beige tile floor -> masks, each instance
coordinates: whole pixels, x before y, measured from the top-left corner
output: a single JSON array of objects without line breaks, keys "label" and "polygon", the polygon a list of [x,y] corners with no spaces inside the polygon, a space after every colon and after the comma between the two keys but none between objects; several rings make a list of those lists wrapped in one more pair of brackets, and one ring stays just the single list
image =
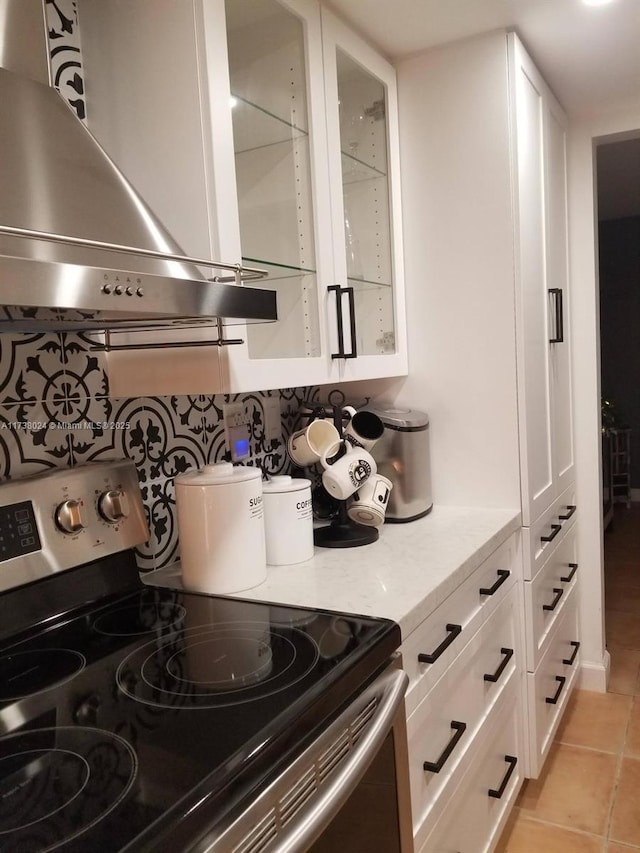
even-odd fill
[{"label": "beige tile floor", "polygon": [[617,504],[614,522],[605,537],[605,615],[607,646],[611,655],[611,672],[608,692],[604,694],[574,690],[540,779],[526,781],[497,849],[497,853],[627,853],[640,850],[640,505],[633,505],[631,510]]}]

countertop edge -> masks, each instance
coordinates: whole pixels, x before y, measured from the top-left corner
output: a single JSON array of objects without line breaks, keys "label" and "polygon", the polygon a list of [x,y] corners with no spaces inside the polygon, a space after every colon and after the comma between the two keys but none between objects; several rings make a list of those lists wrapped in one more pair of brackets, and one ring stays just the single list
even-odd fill
[{"label": "countertop edge", "polygon": [[[316,548],[313,558],[307,562],[289,566],[267,566],[267,580],[251,589],[230,593],[210,589],[197,591],[277,604],[299,606],[391,619],[399,624],[403,640],[490,556],[504,542],[522,526],[520,509],[494,509],[435,506],[433,512],[424,518],[404,525],[386,525],[381,529],[379,542],[356,549],[336,549]],[[183,589],[180,563],[174,564],[143,575],[144,583]]]}]

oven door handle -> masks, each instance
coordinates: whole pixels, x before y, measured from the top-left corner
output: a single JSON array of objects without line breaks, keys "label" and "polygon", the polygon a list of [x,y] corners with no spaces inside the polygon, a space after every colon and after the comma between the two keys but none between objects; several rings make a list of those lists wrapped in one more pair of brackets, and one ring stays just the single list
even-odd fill
[{"label": "oven door handle", "polygon": [[[396,715],[402,705],[409,680],[407,674],[401,670],[395,670],[384,674],[357,698],[358,703],[371,701],[375,694],[379,699],[378,707],[369,727],[340,769],[307,809],[301,811],[282,831],[273,847],[269,847],[269,853],[294,853],[308,848],[324,831],[350,796],[392,729]],[[321,754],[325,747],[322,735],[306,750],[310,759],[314,753]]]},{"label": "oven door handle", "polygon": [[[219,826],[189,850],[193,853],[227,853],[234,850],[250,853],[299,853],[312,845],[332,821],[354,790],[395,725],[404,726],[404,696],[410,679],[404,671],[391,664],[382,674],[351,701],[335,720],[262,791],[243,812],[235,815],[228,824]],[[396,746],[402,756],[402,742]]]}]

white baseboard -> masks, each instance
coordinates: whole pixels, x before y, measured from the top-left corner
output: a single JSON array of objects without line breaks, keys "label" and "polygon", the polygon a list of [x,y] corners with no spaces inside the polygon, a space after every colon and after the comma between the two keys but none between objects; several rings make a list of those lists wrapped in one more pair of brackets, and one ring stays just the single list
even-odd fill
[{"label": "white baseboard", "polygon": [[587,661],[581,662],[577,686],[581,689],[598,692],[606,692],[609,679],[610,669],[610,656],[609,651],[605,650],[602,662],[592,661]]}]

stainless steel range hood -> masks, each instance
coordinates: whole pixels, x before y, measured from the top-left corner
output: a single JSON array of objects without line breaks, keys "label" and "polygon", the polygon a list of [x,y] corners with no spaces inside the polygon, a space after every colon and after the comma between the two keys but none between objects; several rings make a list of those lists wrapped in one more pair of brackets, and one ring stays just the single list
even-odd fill
[{"label": "stainless steel range hood", "polygon": [[[220,320],[277,320],[275,292],[239,283],[263,277],[263,271],[187,257],[82,122],[78,120],[54,88],[6,68],[8,51],[0,44],[0,153],[0,330],[29,331],[72,329],[142,329],[210,325],[220,327]],[[9,10],[42,7],[39,0],[0,0],[0,43],[14,45]],[[42,18],[39,33],[29,32],[46,50]]]}]

